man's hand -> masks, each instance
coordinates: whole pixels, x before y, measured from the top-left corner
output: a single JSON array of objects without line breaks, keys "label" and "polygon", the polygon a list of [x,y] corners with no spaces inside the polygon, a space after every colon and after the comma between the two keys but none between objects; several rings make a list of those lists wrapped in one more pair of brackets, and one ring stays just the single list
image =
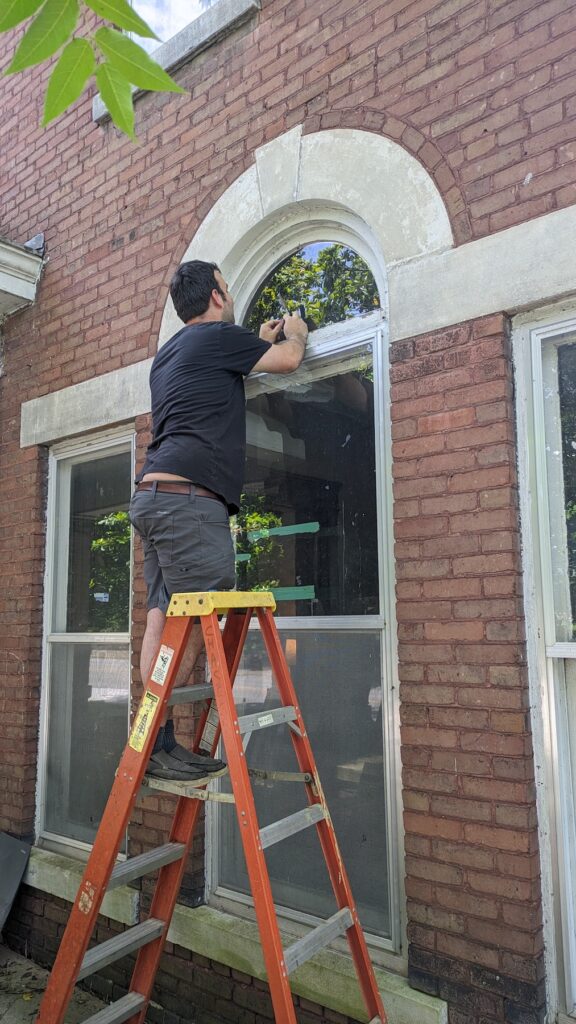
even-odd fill
[{"label": "man's hand", "polygon": [[260,330],[260,338],[269,341],[277,341],[277,335],[283,327],[285,339],[269,349],[252,368],[252,372],[283,373],[292,373],[299,367],[304,356],[308,334],[308,328],[304,320],[297,314],[292,314],[279,321],[272,320],[263,325]]},{"label": "man's hand", "polygon": [[305,322],[297,312],[286,316],[284,320],[284,332],[287,340],[293,340],[305,344],[308,337],[308,328]]},{"label": "man's hand", "polygon": [[271,319],[263,324],[260,328],[259,335],[260,339],[271,343],[275,343],[284,325],[284,319]]}]

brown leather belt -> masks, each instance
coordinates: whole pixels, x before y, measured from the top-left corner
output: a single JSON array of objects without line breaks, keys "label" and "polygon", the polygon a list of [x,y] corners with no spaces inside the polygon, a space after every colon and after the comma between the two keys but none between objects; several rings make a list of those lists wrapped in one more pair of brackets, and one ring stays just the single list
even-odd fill
[{"label": "brown leather belt", "polygon": [[155,490],[159,492],[182,494],[188,494],[193,493],[199,496],[210,498],[225,503],[221,497],[214,492],[208,489],[190,482],[182,481],[152,480],[142,481],[136,483],[136,490]]}]

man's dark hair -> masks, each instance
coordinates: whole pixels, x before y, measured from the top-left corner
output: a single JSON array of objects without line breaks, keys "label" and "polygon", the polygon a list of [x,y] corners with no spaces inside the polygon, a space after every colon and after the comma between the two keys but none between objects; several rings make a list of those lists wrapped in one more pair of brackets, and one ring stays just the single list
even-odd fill
[{"label": "man's dark hair", "polygon": [[170,285],[170,293],[176,311],[180,319],[185,323],[194,317],[201,316],[208,309],[212,291],[216,290],[222,295],[225,294],[215,278],[215,271],[220,268],[214,263],[197,260],[181,263],[173,276]]}]

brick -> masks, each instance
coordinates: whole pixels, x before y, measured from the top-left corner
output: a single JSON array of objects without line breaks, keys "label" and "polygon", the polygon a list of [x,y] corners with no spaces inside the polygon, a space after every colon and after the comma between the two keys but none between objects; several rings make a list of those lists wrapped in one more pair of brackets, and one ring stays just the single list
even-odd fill
[{"label": "brick", "polygon": [[445,748],[451,748],[457,746],[457,734],[454,730],[448,729],[435,729],[427,727],[405,727],[402,731],[402,737],[403,741],[406,745],[429,746]]},{"label": "brick", "polygon": [[461,427],[473,424],[475,420],[475,411],[471,408],[462,408],[418,418],[417,427],[420,433],[446,432]]},{"label": "brick", "polygon": [[418,516],[417,518],[395,523],[395,535],[399,538],[425,538],[448,532],[448,518],[439,516],[428,517]]},{"label": "brick", "polygon": [[492,774],[492,759],[486,755],[465,754],[461,752],[443,751],[433,751],[430,764],[431,769],[443,772],[448,772],[473,774],[484,777]]},{"label": "brick", "polygon": [[419,771],[417,770],[404,769],[403,776],[404,785],[408,788],[414,788],[431,792],[456,793],[458,788],[457,780],[455,775],[444,772]]},{"label": "brick", "polygon": [[462,642],[478,641],[482,639],[484,635],[484,626],[481,622],[473,621],[464,621],[462,622],[426,622],[424,628],[424,634],[427,640],[452,640]]},{"label": "brick", "polygon": [[463,823],[459,821],[435,818],[429,815],[404,812],[404,822],[406,831],[430,837],[452,839],[458,839],[463,837]]},{"label": "brick", "polygon": [[431,797],[430,809],[431,815],[436,815],[461,819],[468,822],[472,821],[489,822],[492,818],[492,810],[489,802],[470,800],[441,795]]},{"label": "brick", "polygon": [[509,927],[493,922],[485,922],[471,917],[468,922],[468,932],[470,937],[486,942],[497,943],[500,948],[504,948],[516,952],[528,954],[538,954],[542,948],[542,939],[540,934],[536,935],[523,932],[516,928]]},{"label": "brick", "polygon": [[[488,946],[455,936],[440,933],[438,936],[437,947],[439,951],[450,955],[459,960],[464,959],[495,969],[498,965],[498,952]],[[448,992],[444,989],[444,998],[448,997]],[[479,998],[477,993],[475,998]]]},{"label": "brick", "polygon": [[506,850],[518,852],[529,852],[529,839],[527,834],[504,828],[497,828],[481,824],[468,824],[464,826],[464,838],[470,842],[500,850]]},{"label": "brick", "polygon": [[[466,578],[451,579],[441,580],[424,580],[422,587],[423,598],[453,598],[458,599],[465,598],[474,598],[480,596],[482,588],[482,582],[478,579],[468,577]],[[455,609],[460,605],[456,604]]]},{"label": "brick", "polygon": [[494,708],[523,708],[526,704],[526,697],[523,691],[518,689],[499,689],[486,686],[481,688],[471,687],[464,688],[459,691],[458,699],[460,704],[467,706]]},{"label": "brick", "polygon": [[[499,916],[500,910],[498,904],[491,898],[484,898],[466,891],[462,891],[441,887],[436,887],[436,896],[441,906],[457,911],[461,911],[465,916],[471,915],[491,920],[495,920]],[[512,904],[508,906],[517,906]]]}]

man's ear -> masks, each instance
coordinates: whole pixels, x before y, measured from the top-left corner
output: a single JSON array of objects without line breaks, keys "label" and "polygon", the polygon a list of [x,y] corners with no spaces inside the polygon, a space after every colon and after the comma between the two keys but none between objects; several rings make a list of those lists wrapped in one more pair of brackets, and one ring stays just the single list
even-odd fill
[{"label": "man's ear", "polygon": [[214,302],[218,309],[222,309],[224,305],[224,298],[220,292],[215,288],[212,290],[211,297],[212,301]]}]

